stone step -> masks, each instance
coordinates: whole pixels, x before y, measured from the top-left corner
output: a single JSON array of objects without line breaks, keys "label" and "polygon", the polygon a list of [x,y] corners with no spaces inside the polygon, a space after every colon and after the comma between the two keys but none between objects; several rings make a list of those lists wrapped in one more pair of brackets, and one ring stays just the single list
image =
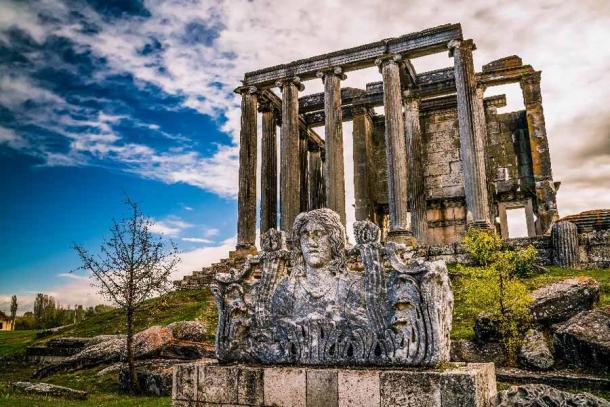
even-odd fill
[{"label": "stone step", "polygon": [[510,368],[496,367],[496,378],[498,381],[521,384],[530,383],[536,383],[559,387],[567,388],[605,390],[610,390],[610,377],[582,373],[572,370],[557,370],[545,372],[537,372],[514,368]]}]

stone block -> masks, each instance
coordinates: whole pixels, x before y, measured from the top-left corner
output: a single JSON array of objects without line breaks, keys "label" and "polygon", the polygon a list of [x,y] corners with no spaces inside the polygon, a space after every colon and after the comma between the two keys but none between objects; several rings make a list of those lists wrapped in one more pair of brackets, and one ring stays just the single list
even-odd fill
[{"label": "stone block", "polygon": [[338,373],[338,391],[339,407],[359,407],[380,406],[380,384],[379,371],[372,369],[370,370],[354,370],[350,371],[341,369]]},{"label": "stone block", "polygon": [[292,368],[264,368],[264,405],[275,405],[285,407],[306,407],[306,372],[304,369]]},{"label": "stone block", "polygon": [[440,374],[437,372],[429,372],[387,371],[380,374],[380,407],[387,407],[402,406],[409,407],[436,406],[441,406],[441,397]]},{"label": "stone block", "polygon": [[191,401],[196,400],[197,392],[197,364],[186,364],[184,365],[178,365],[174,367],[172,391],[172,398],[175,400],[189,400]]},{"label": "stone block", "polygon": [[259,406],[264,404],[264,377],[262,368],[249,368],[246,367],[239,369],[238,378],[238,403],[244,405],[252,405]]},{"label": "stone block", "polygon": [[198,365],[197,395],[197,400],[201,402],[224,404],[238,403],[238,369],[233,367],[219,366],[214,366]]},{"label": "stone block", "polygon": [[496,385],[494,364],[486,363],[455,368],[444,371],[440,374],[441,400],[441,406],[446,407],[464,407],[468,406],[487,407],[493,406],[497,392]]},{"label": "stone block", "polygon": [[307,370],[307,407],[338,407],[338,374],[336,370],[323,369]]}]

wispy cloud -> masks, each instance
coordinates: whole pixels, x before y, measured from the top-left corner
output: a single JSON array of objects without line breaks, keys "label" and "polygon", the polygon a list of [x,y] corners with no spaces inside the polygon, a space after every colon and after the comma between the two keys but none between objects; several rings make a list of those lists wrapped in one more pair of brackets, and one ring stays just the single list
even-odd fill
[{"label": "wispy cloud", "polygon": [[188,229],[194,226],[194,225],[174,216],[170,216],[162,220],[154,220],[153,218],[153,223],[150,229],[151,232],[164,235],[170,237],[176,237],[180,235],[183,231]]}]

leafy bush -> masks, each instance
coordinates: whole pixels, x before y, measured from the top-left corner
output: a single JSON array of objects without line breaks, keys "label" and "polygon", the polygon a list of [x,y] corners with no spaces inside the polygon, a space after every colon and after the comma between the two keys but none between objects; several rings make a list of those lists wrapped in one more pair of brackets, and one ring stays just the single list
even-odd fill
[{"label": "leafy bush", "polygon": [[463,241],[466,252],[470,255],[476,266],[486,266],[494,261],[494,256],[501,248],[503,243],[502,238],[495,233],[493,233],[474,228],[470,228],[467,233]]},{"label": "leafy bush", "polygon": [[465,266],[461,265],[457,268],[461,282],[457,295],[463,299],[466,311],[471,316],[475,318],[482,312],[489,312],[492,318],[497,320],[501,341],[509,361],[514,361],[523,336],[530,324],[529,304],[532,300],[528,293],[528,287],[519,279],[529,275],[533,272],[537,259],[537,250],[532,246],[515,249],[505,247],[501,238],[495,233],[474,229],[469,230],[463,242],[467,252],[472,258],[476,266]]}]

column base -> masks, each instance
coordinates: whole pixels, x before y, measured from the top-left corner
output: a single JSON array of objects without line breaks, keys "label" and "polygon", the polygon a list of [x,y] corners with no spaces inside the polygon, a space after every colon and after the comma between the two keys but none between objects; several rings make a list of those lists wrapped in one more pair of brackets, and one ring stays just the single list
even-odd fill
[{"label": "column base", "polygon": [[417,243],[416,239],[410,230],[392,230],[387,233],[386,240],[389,241],[401,244],[405,244],[412,247],[416,247]]}]

